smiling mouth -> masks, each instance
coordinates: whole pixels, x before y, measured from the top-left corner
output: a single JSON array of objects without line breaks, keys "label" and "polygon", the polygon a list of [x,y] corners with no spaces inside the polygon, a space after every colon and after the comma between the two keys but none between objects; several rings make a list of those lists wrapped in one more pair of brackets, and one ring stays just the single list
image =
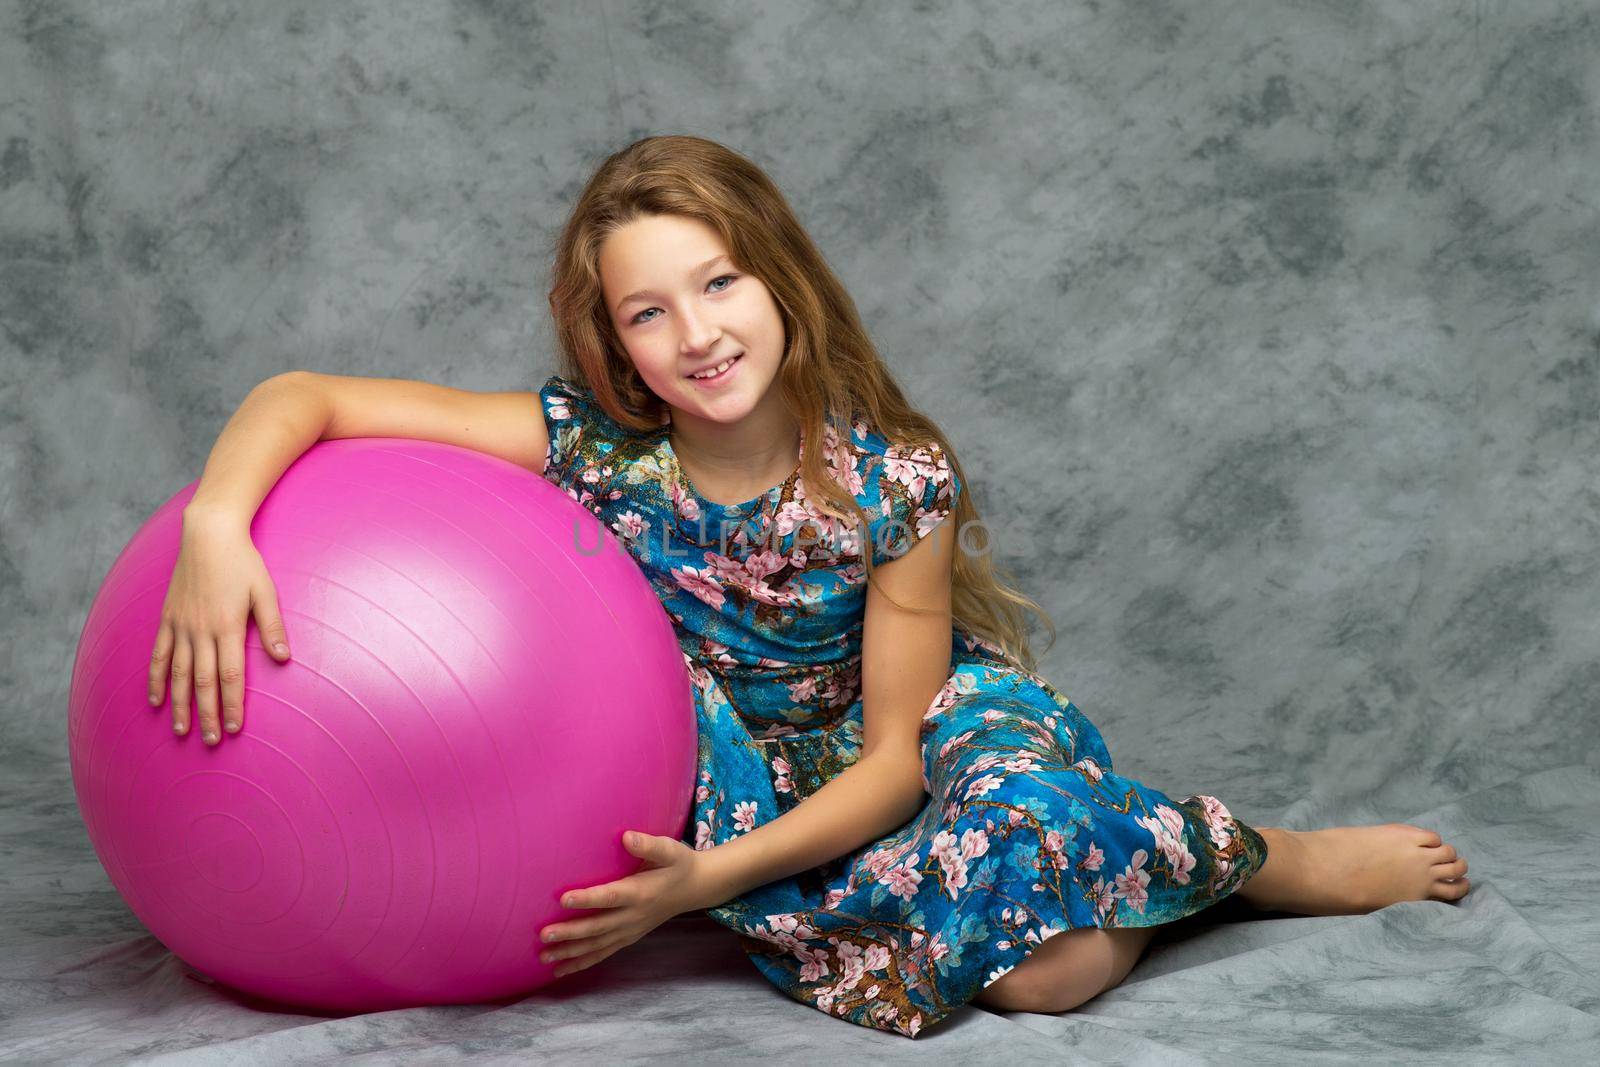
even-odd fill
[{"label": "smiling mouth", "polygon": [[731,370],[744,353],[740,354],[720,364],[715,368],[711,368],[699,373],[688,375],[690,379],[703,381],[714,380]]}]

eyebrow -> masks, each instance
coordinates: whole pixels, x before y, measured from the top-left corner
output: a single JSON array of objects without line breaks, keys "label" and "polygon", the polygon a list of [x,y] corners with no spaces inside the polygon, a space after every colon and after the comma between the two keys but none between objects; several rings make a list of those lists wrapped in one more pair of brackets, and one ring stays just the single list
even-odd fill
[{"label": "eyebrow", "polygon": [[[619,310],[632,300],[656,296],[655,292],[648,290],[638,290],[620,299],[615,306]],[[691,276],[699,275],[714,265],[730,257],[726,254],[720,254],[701,264],[691,272]]]}]

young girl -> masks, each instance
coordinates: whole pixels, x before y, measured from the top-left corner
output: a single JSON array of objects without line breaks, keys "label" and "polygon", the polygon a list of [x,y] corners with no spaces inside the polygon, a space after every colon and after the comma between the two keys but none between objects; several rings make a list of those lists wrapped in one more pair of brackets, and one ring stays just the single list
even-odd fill
[{"label": "young girl", "polygon": [[914,1037],[969,1000],[999,1010],[1062,1012],[1121,982],[1160,926],[1237,895],[1254,908],[1314,915],[1361,913],[1403,900],[1459,900],[1468,890],[1466,862],[1434,832],[1402,823],[1301,832],[1247,826],[1211,795],[1178,799],[1115,773],[1103,737],[1081,711],[1035,671],[1023,611],[1051,622],[1035,602],[997,580],[967,479],[940,429],[912,408],[871,345],[851,301],[770,180],[747,159],[699,137],[650,137],[608,158],[587,184],[559,240],[550,298],[562,370],[538,392],[478,394],[422,383],[293,372],[257,386],[223,432],[185,517],[185,535],[151,662],[151,701],[158,704],[170,674],[175,731],[188,732],[192,688],[207,741],[241,724],[244,619],[253,611],[264,643],[287,661],[286,637],[269,578],[247,535],[256,507],[293,459],[321,438],[402,435],[470,446],[541,472],[609,526],[642,566],[674,622],[693,680],[700,738],[695,803],[683,840],[628,833],[623,844],[645,862],[639,874],[564,897],[582,915],[546,926],[539,951],[565,974],[600,961],[676,914],[703,909],[734,932],[760,972],[790,997],[855,1023]]}]

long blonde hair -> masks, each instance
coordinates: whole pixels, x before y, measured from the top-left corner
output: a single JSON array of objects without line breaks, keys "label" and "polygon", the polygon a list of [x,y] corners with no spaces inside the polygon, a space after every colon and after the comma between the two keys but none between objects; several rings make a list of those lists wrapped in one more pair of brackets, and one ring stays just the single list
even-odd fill
[{"label": "long blonde hair", "polygon": [[[721,144],[695,136],[655,136],[642,139],[606,158],[587,183],[557,240],[548,299],[557,336],[559,373],[591,391],[600,407],[621,426],[636,433],[660,428],[666,414],[665,404],[640,378],[616,333],[604,301],[599,272],[600,247],[612,233],[643,215],[674,215],[702,221],[719,234],[739,268],[764,282],[781,310],[787,342],[778,374],[782,398],[805,430],[800,476],[814,495],[867,530],[865,511],[829,474],[821,443],[825,421],[838,426],[860,417],[894,446],[911,447],[937,442],[964,488],[951,515],[955,531],[982,530],[984,542],[974,555],[957,535],[952,586],[952,615],[957,627],[997,648],[1003,658],[1032,672],[1038,666],[1027,632],[1025,611],[1038,615],[1055,643],[1055,625],[1040,604],[1000,580],[993,562],[993,536],[979,520],[971,485],[945,435],[934,422],[912,408],[868,337],[852,301],[774,183],[756,164]],[[873,581],[872,551],[862,552],[869,583]]]}]

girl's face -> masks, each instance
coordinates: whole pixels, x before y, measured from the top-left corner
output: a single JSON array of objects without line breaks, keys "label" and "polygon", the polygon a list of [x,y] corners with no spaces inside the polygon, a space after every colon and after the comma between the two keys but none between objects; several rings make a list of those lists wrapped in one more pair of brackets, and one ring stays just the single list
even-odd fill
[{"label": "girl's face", "polygon": [[[698,220],[672,215],[647,215],[626,225],[604,240],[599,259],[603,297],[616,330],[634,366],[650,390],[674,409],[724,425],[741,421],[763,404],[776,402],[775,379],[786,341],[781,311],[763,282],[737,268],[716,231]],[[710,379],[695,379],[693,375],[733,358],[733,364]]]}]

